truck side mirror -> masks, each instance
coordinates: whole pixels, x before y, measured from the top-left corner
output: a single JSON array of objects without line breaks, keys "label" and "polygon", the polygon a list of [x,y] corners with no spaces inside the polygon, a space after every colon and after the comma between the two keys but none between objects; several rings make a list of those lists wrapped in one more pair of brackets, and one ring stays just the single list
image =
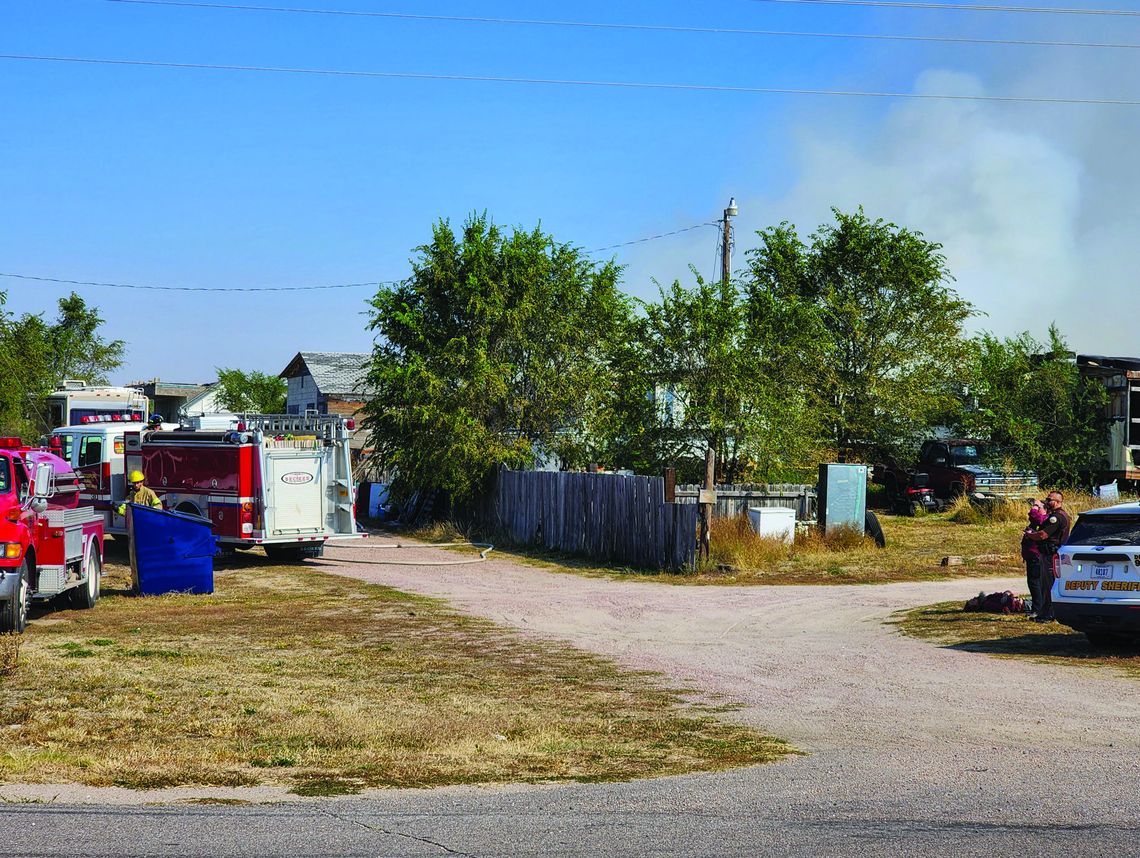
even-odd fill
[{"label": "truck side mirror", "polygon": [[55,494],[54,475],[54,470],[50,464],[46,463],[38,463],[35,469],[34,476],[34,497],[39,498],[50,498]]}]

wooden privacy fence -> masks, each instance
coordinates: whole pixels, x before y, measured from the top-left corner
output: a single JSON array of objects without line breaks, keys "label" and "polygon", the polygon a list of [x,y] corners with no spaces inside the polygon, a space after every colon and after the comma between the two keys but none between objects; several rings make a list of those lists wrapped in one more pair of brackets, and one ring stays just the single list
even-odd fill
[{"label": "wooden privacy fence", "polygon": [[685,571],[696,568],[696,530],[699,508],[692,504],[664,503],[664,478],[658,477],[559,472],[512,471],[500,468],[488,511],[493,517],[492,522],[501,535],[514,544],[587,557],[602,562],[622,564],[633,567]]},{"label": "wooden privacy fence", "polygon": [[[720,485],[716,487],[717,501],[714,511],[715,517],[734,517],[744,514],[748,507],[784,507],[796,509],[797,520],[811,520],[815,518],[816,491],[814,486],[799,484],[741,484],[737,485]],[[676,485],[675,497],[678,504],[697,504],[700,485]]]}]

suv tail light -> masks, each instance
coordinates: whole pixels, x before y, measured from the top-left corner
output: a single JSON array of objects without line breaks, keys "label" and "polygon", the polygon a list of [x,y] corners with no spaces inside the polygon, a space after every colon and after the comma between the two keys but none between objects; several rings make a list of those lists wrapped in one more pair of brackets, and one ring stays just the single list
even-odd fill
[{"label": "suv tail light", "polygon": [[1052,558],[1052,570],[1054,578],[1060,578],[1059,565],[1059,555],[1054,554]]}]

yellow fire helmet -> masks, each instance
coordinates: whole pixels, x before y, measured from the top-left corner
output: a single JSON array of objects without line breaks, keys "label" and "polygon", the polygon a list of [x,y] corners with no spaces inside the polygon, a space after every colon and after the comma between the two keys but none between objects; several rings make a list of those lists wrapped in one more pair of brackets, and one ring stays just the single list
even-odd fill
[{"label": "yellow fire helmet", "polygon": [[145,480],[144,474],[138,470],[134,470],[130,472],[128,478],[128,482],[132,483],[141,483]]}]

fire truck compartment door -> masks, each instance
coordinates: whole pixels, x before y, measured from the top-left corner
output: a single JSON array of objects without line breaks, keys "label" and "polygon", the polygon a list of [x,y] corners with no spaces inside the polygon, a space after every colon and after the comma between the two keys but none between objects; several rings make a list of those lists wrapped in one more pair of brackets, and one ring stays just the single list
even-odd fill
[{"label": "fire truck compartment door", "polygon": [[324,529],[324,501],[325,491],[322,472],[322,457],[314,455],[303,456],[291,455],[282,455],[278,453],[268,458],[269,483],[272,488],[271,504],[273,511],[271,534],[282,534],[321,533]]}]

